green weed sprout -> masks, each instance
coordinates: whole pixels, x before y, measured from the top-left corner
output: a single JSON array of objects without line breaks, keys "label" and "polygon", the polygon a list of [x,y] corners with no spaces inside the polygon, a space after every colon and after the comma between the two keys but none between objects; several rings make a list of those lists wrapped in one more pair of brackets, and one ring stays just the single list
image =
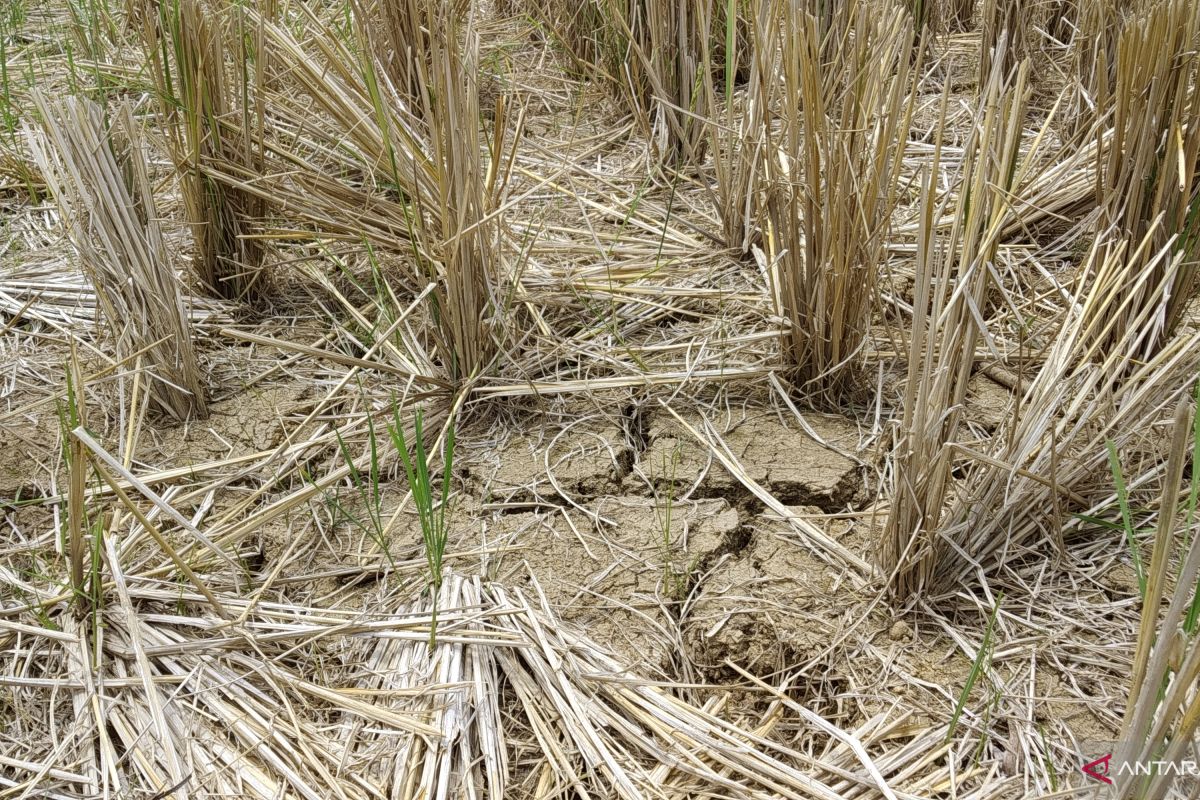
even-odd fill
[{"label": "green weed sprout", "polygon": [[662,472],[666,482],[666,493],[662,503],[656,504],[655,511],[661,534],[660,546],[663,563],[663,583],[664,589],[672,599],[678,601],[683,600],[686,594],[690,571],[680,572],[675,567],[673,559],[674,554],[671,537],[671,529],[673,517],[676,473],[681,457],[680,447],[676,445],[669,458],[665,453],[662,457]]},{"label": "green weed sprout", "polygon": [[973,687],[985,670],[990,670],[994,644],[993,640],[998,612],[1003,595],[997,597],[991,612],[983,638],[965,683],[959,696],[946,734],[945,741],[950,742],[957,727],[960,718]]},{"label": "green weed sprout", "polygon": [[1127,488],[1115,443],[1111,440],[1106,440],[1109,463],[1115,487],[1121,515],[1122,525],[1127,544],[1130,550],[1139,588],[1139,596],[1144,599],[1147,591],[1147,583],[1144,564],[1136,536],[1137,532],[1133,524]]},{"label": "green weed sprout", "polygon": [[347,521],[358,527],[370,536],[382,550],[390,565],[395,569],[395,562],[388,545],[382,509],[382,498],[380,459],[375,424],[368,414],[368,463],[365,470],[359,468],[340,433],[335,431],[341,455],[349,473],[351,484],[359,498],[362,509],[362,516],[354,515],[335,494],[329,501],[332,508]]},{"label": "green weed sprout", "polygon": [[393,396],[392,405],[393,420],[389,427],[391,438],[400,455],[419,518],[429,573],[429,585],[433,604],[429,645],[431,651],[436,644],[438,598],[443,578],[443,559],[447,544],[446,513],[455,444],[453,419],[448,426],[445,444],[443,450],[443,470],[440,499],[435,499],[428,454],[424,447],[423,412],[419,408],[415,413],[413,428],[413,446],[411,454],[400,416],[399,405]]}]

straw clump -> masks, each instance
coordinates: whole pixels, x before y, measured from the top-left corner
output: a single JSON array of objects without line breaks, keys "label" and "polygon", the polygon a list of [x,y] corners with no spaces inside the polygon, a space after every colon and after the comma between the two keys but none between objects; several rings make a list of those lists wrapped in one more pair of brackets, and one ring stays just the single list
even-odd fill
[{"label": "straw clump", "polygon": [[[1200,12],[1194,3],[1164,0],[1124,24],[1117,42],[1111,101],[1112,138],[1098,155],[1097,175],[1100,189],[1098,236],[1113,248],[1133,249],[1134,244],[1147,240],[1135,252],[1141,263],[1135,271],[1148,273],[1121,311],[1127,329],[1148,306],[1162,308],[1157,327],[1137,344],[1139,355],[1150,359],[1174,331],[1195,289],[1197,259],[1200,255],[1200,93],[1200,53],[1195,46],[1200,34]],[[1170,283],[1162,284],[1162,276],[1174,259],[1158,257],[1167,246],[1183,260]],[[1120,347],[1119,339],[1109,339],[1108,346]]]},{"label": "straw clump", "polygon": [[883,567],[893,594],[902,599],[933,589],[929,573],[943,567],[944,552],[942,516],[951,486],[962,408],[974,366],[977,345],[988,340],[989,332],[981,324],[988,312],[988,295],[1004,222],[1013,213],[1009,195],[1017,172],[1020,143],[1016,123],[1023,115],[1027,98],[1027,65],[1009,83],[996,63],[960,167],[957,202],[950,231],[940,234],[935,223],[946,211],[934,187],[940,178],[942,141],[935,144],[935,158],[925,184],[917,246],[917,266],[912,325],[896,463],[897,484],[884,535]]},{"label": "straw clump", "polygon": [[62,211],[70,238],[94,287],[103,319],[115,342],[116,353],[127,369],[145,363],[152,382],[151,397],[157,410],[179,420],[205,415],[205,395],[179,279],[171,262],[159,223],[139,128],[128,105],[120,108],[114,120],[106,121],[100,108],[87,100],[71,98],[56,102],[39,95],[36,101],[43,122],[44,138],[32,137],[35,157]]},{"label": "straw clump", "polygon": [[217,297],[250,301],[265,297],[268,281],[263,266],[265,252],[262,240],[253,234],[265,208],[262,197],[215,179],[210,171],[225,164],[247,171],[261,171],[262,153],[252,122],[250,83],[257,70],[247,46],[243,20],[235,16],[239,9],[199,0],[151,3],[141,12],[143,45],[168,126],[167,146],[181,178],[181,195],[194,244],[193,267],[200,285]]},{"label": "straw clump", "polygon": [[768,259],[781,312],[791,324],[783,340],[784,355],[805,391],[836,400],[849,389],[871,320],[885,241],[899,196],[903,136],[909,127],[916,70],[911,63],[914,33],[904,13],[877,14],[863,2],[843,5],[832,23],[805,13],[792,13],[781,3],[769,27],[778,34],[779,72],[776,78],[779,126],[768,135],[766,198],[762,226],[769,231]]}]

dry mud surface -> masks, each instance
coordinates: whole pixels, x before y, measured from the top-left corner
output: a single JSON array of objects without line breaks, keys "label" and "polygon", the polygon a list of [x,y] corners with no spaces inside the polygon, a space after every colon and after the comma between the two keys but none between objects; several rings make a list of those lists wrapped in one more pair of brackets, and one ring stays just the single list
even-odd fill
[{"label": "dry mud surface", "polygon": [[[796,674],[788,692],[846,728],[880,713],[905,709],[917,725],[945,721],[971,671],[970,652],[948,626],[918,613],[895,616],[871,587],[822,556],[821,550],[756,498],[746,483],[758,484],[785,505],[788,514],[814,522],[828,537],[864,560],[873,561],[880,531],[873,507],[879,481],[875,441],[852,420],[834,415],[753,405],[706,416],[740,469],[733,475],[690,431],[705,427],[699,414],[677,419],[659,406],[618,405],[612,414],[586,409],[519,410],[494,430],[464,427],[460,434],[449,551],[450,568],[464,574],[481,574],[510,586],[538,587],[554,611],[643,677],[706,686],[697,696],[733,690],[726,714],[754,725],[768,700],[745,680]],[[298,426],[312,408],[312,392],[299,383],[265,383],[213,404],[205,422],[147,429],[134,462],[146,473],[245,458],[247,472],[225,467],[226,485],[215,497],[183,498],[179,510],[218,518],[254,495],[241,485],[270,477],[254,470],[255,458],[303,435]],[[1065,618],[1056,626],[1032,631],[1013,650],[1016,660],[996,662],[996,684],[976,686],[968,705],[985,708],[997,691],[1026,693],[1030,720],[1068,743],[1110,739],[1120,721],[1105,709],[1104,684],[1078,668],[1089,661],[1087,646],[1065,654],[1048,643],[1069,636],[1103,647],[1103,636]],[[380,544],[341,525],[339,538],[318,549],[300,544],[316,534],[307,509],[272,519],[253,536],[248,558],[258,577],[296,602],[370,611],[377,591],[365,563],[379,564]],[[54,435],[57,424],[52,408],[26,415],[0,457],[4,492],[43,495],[62,484],[61,465],[48,461],[38,438]],[[419,527],[394,464],[385,478],[384,516],[395,517],[386,547],[397,563],[421,563]],[[983,433],[994,427],[1012,393],[982,374],[973,381],[967,416]],[[1138,590],[1128,567],[1116,564],[1102,573],[1087,577],[1099,606],[1126,606]],[[50,523],[43,508],[22,508],[9,523],[28,529]],[[1036,660],[1034,684],[1005,687],[1004,674],[1023,675],[1030,657]],[[975,630],[987,619],[983,609],[965,620]]]}]

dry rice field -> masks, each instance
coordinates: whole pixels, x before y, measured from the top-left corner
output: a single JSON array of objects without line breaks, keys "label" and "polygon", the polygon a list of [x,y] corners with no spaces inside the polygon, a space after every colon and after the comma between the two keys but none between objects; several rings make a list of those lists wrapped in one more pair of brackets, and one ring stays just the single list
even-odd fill
[{"label": "dry rice field", "polygon": [[1200,455],[1200,6],[1189,0],[243,0],[5,0],[0,10],[0,798],[451,800],[919,799],[1200,797],[1200,480],[1192,473]]}]

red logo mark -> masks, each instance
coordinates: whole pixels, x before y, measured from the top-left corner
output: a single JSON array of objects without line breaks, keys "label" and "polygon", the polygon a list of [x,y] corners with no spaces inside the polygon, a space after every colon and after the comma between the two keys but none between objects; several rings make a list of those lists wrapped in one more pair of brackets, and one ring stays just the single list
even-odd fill
[{"label": "red logo mark", "polygon": [[1086,764],[1081,768],[1083,772],[1091,777],[1110,785],[1114,782],[1108,777],[1110,762],[1112,758],[1111,753]]}]

